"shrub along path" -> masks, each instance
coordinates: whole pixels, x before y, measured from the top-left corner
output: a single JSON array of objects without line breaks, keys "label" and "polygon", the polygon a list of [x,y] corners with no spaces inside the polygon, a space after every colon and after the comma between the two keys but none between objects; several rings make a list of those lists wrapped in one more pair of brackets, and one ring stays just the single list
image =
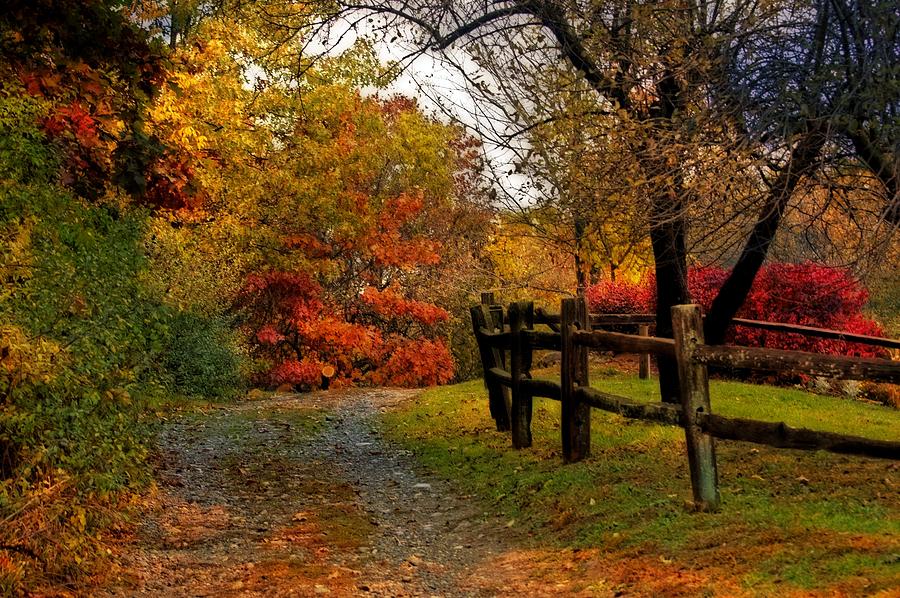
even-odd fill
[{"label": "shrub along path", "polygon": [[159,493],[132,543],[123,548],[113,585],[104,591],[110,596],[286,596],[290,595],[459,596],[493,595],[496,582],[481,565],[508,547],[488,530],[503,526],[489,520],[468,497],[456,495],[441,481],[423,477],[414,470],[411,454],[385,443],[373,426],[377,413],[415,394],[407,390],[353,390],[256,400],[185,416],[168,423],[160,435]]}]

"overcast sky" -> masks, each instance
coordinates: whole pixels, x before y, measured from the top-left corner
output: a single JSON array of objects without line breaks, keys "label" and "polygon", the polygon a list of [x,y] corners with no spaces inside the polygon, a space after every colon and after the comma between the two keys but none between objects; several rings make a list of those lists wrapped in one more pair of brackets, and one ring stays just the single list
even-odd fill
[{"label": "overcast sky", "polygon": [[[441,120],[457,122],[465,126],[471,133],[484,142],[484,150],[495,185],[500,187],[501,195],[509,194],[521,201],[525,198],[526,181],[521,175],[511,174],[513,157],[509,150],[500,147],[491,140],[506,132],[500,118],[496,118],[490,111],[497,109],[496,105],[474,99],[461,68],[470,77],[481,71],[462,49],[451,49],[449,55],[432,52],[419,53],[409,60],[411,49],[407,44],[381,42],[378,34],[369,36],[373,41],[379,58],[384,64],[400,63],[404,68],[397,78],[383,89],[371,88],[362,92],[384,96],[399,94],[416,98],[424,112]],[[349,48],[361,35],[345,28],[331,31],[335,41],[330,42],[327,49],[330,54],[337,54]],[[322,45],[310,49],[314,51],[325,51],[326,47]]]}]

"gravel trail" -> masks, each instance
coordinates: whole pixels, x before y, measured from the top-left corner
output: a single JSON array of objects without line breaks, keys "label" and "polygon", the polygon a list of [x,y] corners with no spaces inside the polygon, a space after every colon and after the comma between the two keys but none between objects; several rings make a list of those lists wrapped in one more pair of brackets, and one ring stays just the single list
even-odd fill
[{"label": "gravel trail", "polygon": [[507,541],[491,531],[503,526],[480,512],[473,500],[457,494],[444,482],[418,472],[411,454],[387,442],[377,431],[376,414],[415,397],[415,391],[387,389],[362,389],[286,396],[244,402],[176,419],[164,426],[159,438],[161,456],[157,474],[159,490],[155,506],[142,521],[135,541],[123,548],[115,581],[101,596],[488,596],[496,580],[484,580],[484,563],[504,552]]}]

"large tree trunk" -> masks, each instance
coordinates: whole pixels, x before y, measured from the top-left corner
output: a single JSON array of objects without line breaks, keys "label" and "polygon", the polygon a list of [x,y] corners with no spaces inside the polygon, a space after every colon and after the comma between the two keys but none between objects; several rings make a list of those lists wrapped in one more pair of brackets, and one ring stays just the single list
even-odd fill
[{"label": "large tree trunk", "polygon": [[[650,235],[655,262],[656,288],[656,335],[660,337],[673,338],[671,311],[672,306],[691,302],[687,282],[687,271],[684,215],[681,210],[680,200],[664,193],[654,201],[655,212],[659,217],[657,222],[651,224]],[[679,403],[679,383],[677,365],[674,359],[659,354],[656,359],[659,372],[660,393],[662,401],[668,403]]]},{"label": "large tree trunk", "polygon": [[723,344],[729,326],[749,293],[756,275],[763,264],[779,227],[784,212],[797,185],[803,176],[811,171],[825,139],[817,130],[804,135],[793,149],[791,158],[770,187],[767,199],[737,262],[713,302],[704,324],[704,335],[706,344]]},{"label": "large tree trunk", "polygon": [[[660,134],[655,143],[644,144],[639,154],[644,169],[651,177],[657,187],[651,201],[650,226],[650,237],[655,263],[656,285],[656,335],[665,338],[673,338],[671,307],[676,305],[690,303],[690,295],[687,279],[687,260],[686,237],[687,232],[686,195],[680,170],[672,167],[668,158],[660,148],[666,148],[665,140],[674,121],[677,111],[684,108],[680,85],[673,71],[667,67],[665,76],[655,85],[659,98],[650,108],[650,116],[657,121],[646,133],[650,136],[657,130]],[[681,399],[677,364],[674,358],[657,354],[656,361],[658,369],[661,400],[665,403],[679,403]]]}]

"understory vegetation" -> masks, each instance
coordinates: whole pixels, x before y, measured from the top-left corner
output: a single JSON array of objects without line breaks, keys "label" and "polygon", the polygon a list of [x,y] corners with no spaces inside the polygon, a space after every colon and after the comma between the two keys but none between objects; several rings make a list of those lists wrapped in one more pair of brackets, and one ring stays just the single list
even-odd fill
[{"label": "understory vegetation", "polygon": [[149,278],[150,263],[143,248],[149,214],[140,207],[89,203],[56,180],[61,163],[72,158],[50,143],[35,118],[50,111],[49,102],[7,95],[0,98],[0,274],[0,397],[0,469],[3,475],[0,485],[0,543],[7,552],[0,558],[0,592],[14,592],[27,576],[32,583],[76,578],[99,563],[105,553],[104,536],[114,535],[130,500],[151,481],[147,461],[150,440],[147,414],[177,394],[224,398],[240,392],[237,349],[226,327],[208,314],[190,313],[166,302],[162,292]]},{"label": "understory vegetation", "polygon": [[[690,510],[691,489],[682,429],[632,421],[594,409],[592,416],[592,456],[583,462],[562,465],[558,402],[536,399],[533,424],[534,447],[517,451],[511,448],[508,434],[495,432],[482,382],[474,381],[426,391],[413,403],[383,416],[389,435],[414,453],[424,467],[452,481],[463,492],[476,495],[490,512],[500,515],[511,530],[525,533],[535,548],[598,548],[610,570],[636,565],[669,583],[659,587],[680,588],[690,594],[728,595],[746,591],[756,595],[785,595],[806,590],[824,594],[876,595],[896,588],[900,578],[900,504],[896,464],[890,461],[776,449],[729,441],[716,442],[723,509],[714,515]],[[882,439],[896,439],[900,413],[890,408],[811,394],[805,391],[731,382],[711,382],[713,412]],[[658,401],[656,382],[607,369],[591,373],[594,387],[642,401]]]},{"label": "understory vegetation", "polygon": [[[755,279],[748,295],[737,316],[741,318],[824,328],[877,337],[885,335],[882,326],[864,313],[869,300],[869,291],[845,269],[831,268],[812,262],[794,264],[774,262],[764,266]],[[887,350],[872,346],[811,337],[795,334],[754,330],[736,326],[729,330],[727,341],[733,344],[866,357],[888,357]],[[585,292],[592,313],[653,313],[655,309],[655,280],[651,274],[639,282],[624,280],[607,280],[588,287]],[[728,271],[720,266],[692,267],[687,274],[692,301],[700,305],[704,312],[709,312],[718,293],[728,276]]]}]

